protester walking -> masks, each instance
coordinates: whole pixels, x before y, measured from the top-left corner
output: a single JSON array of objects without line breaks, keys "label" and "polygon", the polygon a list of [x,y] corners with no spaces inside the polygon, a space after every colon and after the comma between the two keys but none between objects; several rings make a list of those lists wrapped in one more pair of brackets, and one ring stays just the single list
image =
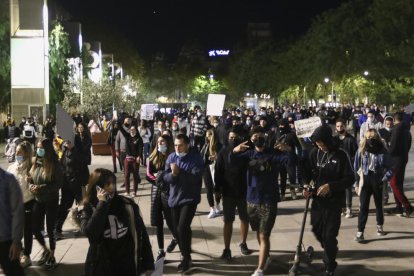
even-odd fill
[{"label": "protester walking", "polygon": [[[142,139],[138,133],[136,126],[131,126],[129,134],[125,137],[126,141],[126,155],[124,163],[124,183],[126,191],[125,196],[135,197],[137,194],[138,185],[141,181],[139,174],[139,167],[141,163],[142,158],[143,144]],[[130,177],[131,173],[133,176],[133,192],[130,191]]]}]

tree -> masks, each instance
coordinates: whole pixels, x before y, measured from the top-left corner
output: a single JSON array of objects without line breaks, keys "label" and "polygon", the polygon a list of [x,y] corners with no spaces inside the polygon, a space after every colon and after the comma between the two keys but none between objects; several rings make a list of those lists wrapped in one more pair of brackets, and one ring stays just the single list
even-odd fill
[{"label": "tree", "polygon": [[195,78],[190,84],[189,82],[190,97],[189,99],[193,101],[197,101],[199,102],[206,103],[207,101],[208,94],[221,93],[223,93],[225,89],[223,83],[210,77],[204,76],[206,75],[202,75]]}]

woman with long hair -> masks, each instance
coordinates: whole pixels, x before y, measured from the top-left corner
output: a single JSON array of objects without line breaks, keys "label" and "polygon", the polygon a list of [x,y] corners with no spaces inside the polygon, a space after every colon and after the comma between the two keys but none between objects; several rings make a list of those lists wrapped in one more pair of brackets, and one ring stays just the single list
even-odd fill
[{"label": "woman with long hair", "polygon": [[81,230],[87,237],[90,243],[85,264],[85,276],[140,275],[144,273],[149,276],[154,268],[154,261],[150,241],[143,221],[140,215],[139,207],[132,199],[118,195],[116,191],[116,177],[114,173],[107,169],[97,168],[90,176],[87,190],[83,200],[83,207],[81,217]]},{"label": "woman with long hair", "polygon": [[[203,180],[204,184],[207,189],[207,199],[210,207],[210,211],[207,218],[214,218],[218,216],[221,210],[217,207],[215,207],[214,192],[214,183],[212,175],[214,175],[214,167],[218,152],[219,151],[216,137],[215,136],[213,127],[206,131],[206,135],[205,142],[200,152],[204,160],[205,168],[203,176]],[[217,202],[218,207],[219,202]]]},{"label": "woman with long hair", "polygon": [[164,245],[163,217],[165,218],[167,225],[173,236],[173,239],[167,249],[168,253],[172,252],[177,244],[176,237],[172,223],[171,210],[168,205],[169,189],[169,185],[163,182],[163,176],[165,168],[165,164],[168,157],[174,150],[173,142],[170,136],[163,135],[157,139],[157,147],[155,147],[149,158],[146,177],[148,181],[152,184],[151,189],[151,225],[156,227],[157,240],[159,249],[158,253],[157,260],[165,256]]},{"label": "woman with long hair", "polygon": [[[78,150],[80,152],[81,160],[84,163],[82,167],[84,169],[80,172],[81,176],[81,179],[88,179],[89,173],[88,165],[91,165],[91,161],[92,157],[91,153],[92,141],[91,136],[88,130],[83,123],[79,123],[77,126],[75,136],[75,146]],[[83,186],[84,186],[88,183],[79,183]]]},{"label": "woman with long hair", "polygon": [[[32,218],[33,232],[37,240],[44,249],[38,264],[43,265],[50,269],[56,267],[56,261],[54,255],[56,244],[54,233],[57,216],[59,197],[59,189],[61,188],[63,179],[63,173],[60,166],[57,155],[53,147],[53,140],[47,139],[40,140],[37,144],[36,156],[26,181],[30,183],[29,187],[30,191],[34,196],[35,200],[33,207],[33,214]],[[44,237],[41,232],[43,222],[46,216],[46,226],[49,239],[50,249],[47,248]]]},{"label": "woman with long hair", "polygon": [[381,236],[384,235],[383,227],[384,221],[382,198],[382,186],[384,181],[388,181],[392,175],[391,161],[385,145],[378,133],[375,129],[369,129],[364,135],[359,148],[356,154],[354,162],[354,170],[356,172],[356,191],[360,199],[360,209],[358,217],[358,231],[355,240],[361,243],[364,239],[364,232],[366,223],[368,218],[369,206],[371,195],[373,195],[376,209],[377,231],[377,235]]},{"label": "woman with long hair", "polygon": [[30,256],[32,249],[33,242],[32,219],[32,210],[34,202],[34,197],[29,188],[29,184],[27,181],[27,176],[32,166],[32,159],[33,153],[31,143],[24,141],[16,147],[16,162],[9,166],[8,171],[14,175],[18,181],[20,185],[23,195],[24,208],[25,212],[24,223],[24,247],[23,254],[20,259],[20,263],[23,268],[25,268],[31,265],[31,261]]}]

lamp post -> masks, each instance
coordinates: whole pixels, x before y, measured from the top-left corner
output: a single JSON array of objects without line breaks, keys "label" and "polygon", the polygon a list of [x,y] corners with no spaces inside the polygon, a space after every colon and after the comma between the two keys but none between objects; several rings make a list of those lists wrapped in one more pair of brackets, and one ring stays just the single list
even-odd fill
[{"label": "lamp post", "polygon": [[334,105],[335,105],[336,99],[334,102],[334,82],[332,81],[327,77],[324,80],[324,81],[327,85],[330,81],[332,85],[331,90],[331,104]]}]

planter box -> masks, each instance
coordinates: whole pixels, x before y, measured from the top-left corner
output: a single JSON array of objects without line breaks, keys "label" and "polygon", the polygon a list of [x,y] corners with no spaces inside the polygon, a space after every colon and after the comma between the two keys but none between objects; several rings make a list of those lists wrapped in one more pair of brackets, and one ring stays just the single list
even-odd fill
[{"label": "planter box", "polygon": [[103,132],[99,133],[96,133],[92,134],[92,153],[95,155],[111,155],[111,150],[109,145],[107,145],[107,141],[110,134],[109,132]]}]

